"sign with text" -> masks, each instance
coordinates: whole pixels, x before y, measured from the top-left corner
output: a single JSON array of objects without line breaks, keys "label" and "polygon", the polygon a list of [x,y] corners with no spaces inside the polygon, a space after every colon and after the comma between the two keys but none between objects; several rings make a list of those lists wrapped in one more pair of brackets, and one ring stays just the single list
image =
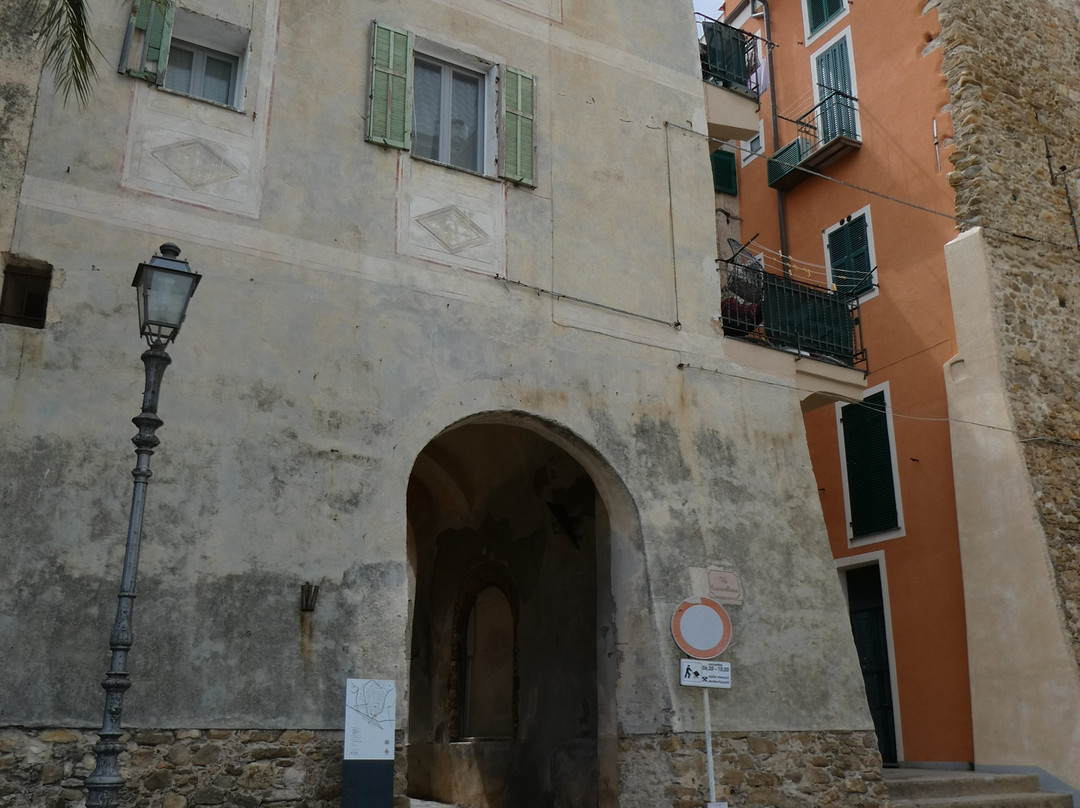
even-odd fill
[{"label": "sign with text", "polygon": [[680,684],[686,686],[731,689],[731,664],[726,662],[683,659],[680,664]]}]

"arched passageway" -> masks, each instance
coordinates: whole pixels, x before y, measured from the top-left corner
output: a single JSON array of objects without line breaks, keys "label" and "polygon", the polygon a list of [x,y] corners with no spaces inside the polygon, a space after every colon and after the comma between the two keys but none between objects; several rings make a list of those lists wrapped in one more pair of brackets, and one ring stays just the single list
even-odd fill
[{"label": "arched passageway", "polygon": [[414,575],[407,759],[409,795],[478,808],[573,808],[601,804],[613,762],[598,742],[610,708],[613,674],[599,631],[610,631],[611,608],[609,515],[592,477],[578,461],[529,422],[528,429],[502,417],[500,422],[472,422],[454,427],[432,440],[416,460],[408,489],[409,551]]}]

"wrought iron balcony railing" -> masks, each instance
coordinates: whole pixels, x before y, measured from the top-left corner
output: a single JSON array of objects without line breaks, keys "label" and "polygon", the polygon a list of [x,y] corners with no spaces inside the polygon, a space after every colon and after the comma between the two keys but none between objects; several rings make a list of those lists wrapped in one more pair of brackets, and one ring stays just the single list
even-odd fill
[{"label": "wrought iron balcony railing", "polygon": [[700,27],[700,49],[703,80],[757,99],[761,92],[764,74],[759,56],[758,37],[734,27],[696,12],[695,16]]},{"label": "wrought iron balcony railing", "polygon": [[737,251],[733,258],[725,260],[721,269],[725,274],[721,299],[721,321],[725,335],[753,341],[770,348],[796,351],[803,355],[834,362],[849,367],[866,369],[867,355],[862,343],[859,302],[857,298],[840,294],[827,288],[804,283],[785,276],[766,272],[759,262]]},{"label": "wrought iron balcony railing", "polygon": [[807,112],[797,118],[776,117],[785,123],[789,138],[767,162],[768,185],[785,191],[809,176],[799,168],[818,170],[848,152],[861,146],[858,123],[858,99],[848,93],[819,85],[819,95],[822,100]]}]

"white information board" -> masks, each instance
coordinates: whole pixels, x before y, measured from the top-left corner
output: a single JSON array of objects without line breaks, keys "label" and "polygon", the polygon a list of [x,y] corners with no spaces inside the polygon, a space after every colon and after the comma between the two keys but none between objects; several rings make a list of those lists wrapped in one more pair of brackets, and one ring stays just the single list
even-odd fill
[{"label": "white information board", "polygon": [[686,686],[731,689],[731,665],[727,662],[683,659],[680,664],[680,684]]},{"label": "white information board", "polygon": [[346,692],[344,760],[394,760],[395,711],[396,697],[394,680],[356,679],[346,679]]}]

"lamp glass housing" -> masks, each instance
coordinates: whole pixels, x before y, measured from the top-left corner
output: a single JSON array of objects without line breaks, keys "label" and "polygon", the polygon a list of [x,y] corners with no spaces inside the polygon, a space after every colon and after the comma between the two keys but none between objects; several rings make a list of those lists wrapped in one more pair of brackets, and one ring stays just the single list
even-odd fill
[{"label": "lamp glass housing", "polygon": [[140,335],[146,338],[149,344],[174,341],[185,318],[188,305],[201,276],[191,271],[186,261],[176,258],[180,250],[171,255],[165,249],[166,256],[155,255],[148,263],[141,263],[138,267],[132,285],[137,289],[140,327]]}]

